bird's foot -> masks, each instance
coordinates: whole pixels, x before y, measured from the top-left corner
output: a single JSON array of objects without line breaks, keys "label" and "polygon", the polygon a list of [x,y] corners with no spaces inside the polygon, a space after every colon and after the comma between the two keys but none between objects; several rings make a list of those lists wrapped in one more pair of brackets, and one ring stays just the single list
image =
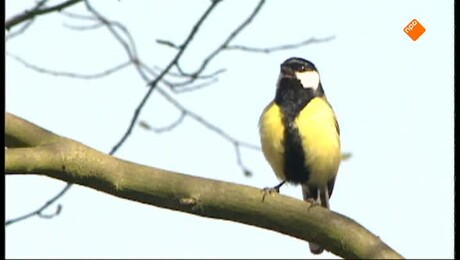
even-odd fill
[{"label": "bird's foot", "polygon": [[262,194],[263,192],[262,201],[263,202],[267,194],[271,194],[270,195],[273,193],[279,193],[279,187],[278,189],[271,187],[266,187],[262,189],[261,190]]},{"label": "bird's foot", "polygon": [[264,200],[266,195],[269,194],[275,193],[279,193],[280,187],[286,182],[284,181],[279,184],[273,187],[266,187],[261,190],[262,194],[263,192],[262,203]]},{"label": "bird's foot", "polygon": [[312,198],[309,198],[305,200],[306,202],[310,203],[310,204],[309,208],[314,207],[321,206],[321,204],[316,200]]}]

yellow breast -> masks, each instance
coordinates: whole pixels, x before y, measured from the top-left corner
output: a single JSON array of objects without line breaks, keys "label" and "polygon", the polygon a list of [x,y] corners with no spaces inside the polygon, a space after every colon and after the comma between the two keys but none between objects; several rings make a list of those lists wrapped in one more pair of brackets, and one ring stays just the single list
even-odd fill
[{"label": "yellow breast", "polygon": [[272,102],[265,109],[261,116],[259,123],[259,127],[261,142],[263,153],[268,162],[269,162],[277,177],[282,180],[285,180],[285,176],[283,171],[284,165],[284,156],[283,158],[284,150],[284,130],[285,128],[283,124],[282,114],[279,106]]},{"label": "yellow breast", "polygon": [[[321,97],[314,98],[302,109],[293,122],[293,126],[297,127],[305,157],[304,165],[308,168],[309,174],[308,184],[314,186],[325,186],[337,173],[341,158],[339,134],[334,112],[326,100]],[[284,148],[285,129],[282,112],[280,108],[276,103],[272,102],[265,109],[261,116],[259,123],[262,148],[265,157],[270,164],[277,177],[282,180],[286,180],[284,155],[285,147]]]},{"label": "yellow breast", "polygon": [[298,129],[302,142],[303,149],[305,153],[305,164],[310,170],[310,176],[307,184],[318,186],[324,185],[336,175],[339,167],[341,157],[339,135],[336,123],[335,115],[333,110],[324,98],[320,97],[316,97],[311,100],[296,118],[294,122]]}]

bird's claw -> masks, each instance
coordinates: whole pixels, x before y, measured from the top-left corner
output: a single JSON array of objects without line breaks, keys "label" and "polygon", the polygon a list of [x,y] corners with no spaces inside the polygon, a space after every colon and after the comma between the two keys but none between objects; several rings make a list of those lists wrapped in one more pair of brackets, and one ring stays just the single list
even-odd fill
[{"label": "bird's claw", "polygon": [[312,198],[307,198],[309,199],[304,200],[312,205],[309,206],[309,208],[314,207],[321,206],[321,204],[316,200]]},{"label": "bird's claw", "polygon": [[279,193],[279,187],[266,187],[261,190],[262,194],[263,192],[262,203],[264,200],[266,195],[269,194],[275,193]]}]

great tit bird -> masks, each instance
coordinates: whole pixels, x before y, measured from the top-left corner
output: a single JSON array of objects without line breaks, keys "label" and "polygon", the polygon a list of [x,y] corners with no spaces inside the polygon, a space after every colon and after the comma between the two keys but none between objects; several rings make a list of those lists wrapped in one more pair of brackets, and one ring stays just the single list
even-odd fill
[{"label": "great tit bird", "polygon": [[[313,63],[302,58],[294,57],[286,60],[281,64],[279,76],[274,100],[265,108],[260,118],[259,125],[261,142],[263,153],[276,175],[282,182],[273,188],[276,192],[285,182],[302,185],[303,200],[317,203],[324,207],[329,209],[329,199],[332,193],[341,158],[340,137],[340,129],[333,109],[327,100],[320,79],[320,74]],[[313,243],[309,243],[310,251],[314,254],[319,254],[323,252],[323,248]]]}]

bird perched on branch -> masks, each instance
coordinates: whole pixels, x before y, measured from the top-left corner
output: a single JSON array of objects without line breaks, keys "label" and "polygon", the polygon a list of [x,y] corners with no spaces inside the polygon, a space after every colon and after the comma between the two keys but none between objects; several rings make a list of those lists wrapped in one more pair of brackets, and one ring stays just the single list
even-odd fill
[{"label": "bird perched on branch", "polygon": [[[317,203],[324,207],[329,209],[329,199],[332,193],[341,158],[340,137],[339,126],[333,109],[327,100],[320,79],[320,74],[313,63],[302,58],[293,57],[288,59],[281,64],[280,73],[277,84],[275,98],[264,110],[260,118],[259,124],[262,149],[265,157],[276,175],[283,182],[270,189],[278,192],[280,187],[286,182],[301,185],[304,200]],[[310,243],[310,251],[314,254],[319,254],[323,252],[323,248],[316,244]]]}]

